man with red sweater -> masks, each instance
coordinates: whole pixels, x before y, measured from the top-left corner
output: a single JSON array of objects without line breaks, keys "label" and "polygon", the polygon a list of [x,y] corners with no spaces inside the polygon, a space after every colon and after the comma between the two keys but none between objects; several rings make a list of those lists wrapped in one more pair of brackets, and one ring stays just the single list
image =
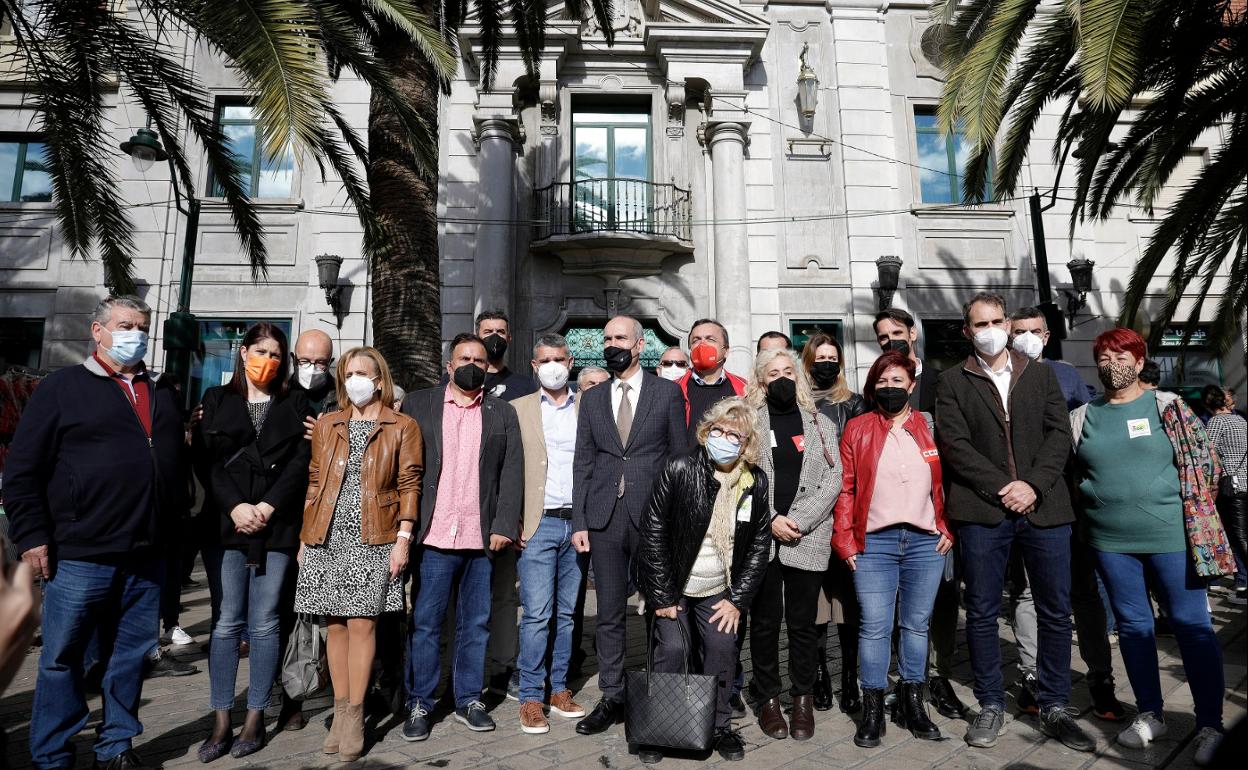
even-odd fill
[{"label": "man with red sweater", "polygon": [[744,395],[746,387],[745,379],[724,371],[729,345],[728,332],[721,323],[713,319],[700,319],[693,324],[688,339],[691,369],[677,382],[685,398],[686,408],[686,420],[691,440],[701,417],[713,404],[725,398]]}]

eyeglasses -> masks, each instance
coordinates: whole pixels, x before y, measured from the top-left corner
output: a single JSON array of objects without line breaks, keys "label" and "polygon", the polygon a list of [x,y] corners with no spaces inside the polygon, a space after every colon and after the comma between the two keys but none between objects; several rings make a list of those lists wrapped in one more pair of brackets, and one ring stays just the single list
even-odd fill
[{"label": "eyeglasses", "polygon": [[310,365],[319,371],[326,371],[333,362],[333,359],[318,359],[296,358],[295,360],[297,365],[301,367]]},{"label": "eyeglasses", "polygon": [[709,437],[716,438],[726,438],[729,442],[739,446],[745,441],[745,437],[740,434],[717,427],[713,427],[709,432]]},{"label": "eyeglasses", "polygon": [[1014,336],[1018,336],[1025,333],[1029,333],[1033,334],[1037,336],[1041,336],[1045,333],[1043,329],[1018,329],[1013,331]]},{"label": "eyeglasses", "polygon": [[672,360],[668,361],[660,361],[658,366],[662,368],[674,368],[672,367],[683,369],[688,368],[688,363],[682,360]]}]

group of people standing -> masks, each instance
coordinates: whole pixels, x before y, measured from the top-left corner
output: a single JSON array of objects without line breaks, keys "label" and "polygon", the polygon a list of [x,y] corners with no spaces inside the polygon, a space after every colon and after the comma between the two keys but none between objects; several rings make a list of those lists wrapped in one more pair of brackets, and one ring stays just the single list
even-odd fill
[{"label": "group of people standing", "polygon": [[[246,331],[230,383],[209,389],[188,420],[167,380],[143,367],[151,311],[136,297],[107,298],[91,320],[96,350],[83,365],[54,372],[38,387],[20,423],[5,469],[5,501],[17,549],[45,580],[44,633],[29,743],[37,769],[68,767],[88,713],[82,689],[86,646],[99,637],[106,708],[95,750],[97,768],[144,768],[135,750],[142,661],[157,637],[160,584],[168,511],[187,509],[186,457],[205,493],[197,531],[213,597],[209,662],[214,729],[197,751],[200,761],[256,753],[269,740],[263,719],[295,613],[323,617],[335,709],[322,749],[349,762],[365,752],[364,700],[377,675],[403,678],[405,741],[429,739],[441,673],[440,637],[452,633],[454,718],[475,731],[496,729],[481,695],[488,685],[520,701],[520,731],[545,734],[549,716],[575,720],[580,735],[601,734],[625,717],[625,630],[630,598],[637,591],[653,625],[655,671],[681,671],[691,661],[718,681],[714,747],[726,760],[743,760],[746,748],[733,726],[751,700],[762,731],[773,739],[813,737],[816,712],[835,705],[825,647],[830,623],[842,641],[840,708],[858,715],[857,746],[881,745],[893,648],[899,665],[891,722],[924,740],[942,737],[926,708],[969,721],[966,743],[988,749],[1005,730],[1005,690],[997,625],[1007,582],[1019,571],[1027,578],[1016,626],[1024,667],[1018,706],[1037,714],[1040,731],[1081,752],[1097,745],[1070,712],[1072,607],[1096,716],[1120,721],[1098,577],[1108,594],[1138,712],[1117,740],[1138,749],[1165,733],[1150,592],[1173,625],[1197,710],[1197,762],[1209,762],[1222,736],[1223,664],[1205,598],[1206,579],[1232,573],[1244,555],[1244,421],[1226,409],[1205,427],[1178,396],[1141,387],[1145,342],[1130,330],[1100,334],[1093,348],[1104,393],[1095,399],[1072,366],[1042,358],[1048,334],[1043,315],[1031,308],[1008,315],[1002,297],[980,292],[964,305],[964,333],[975,349],[963,364],[939,373],[918,356],[915,320],[901,309],[880,312],[874,326],[881,350],[858,395],[849,391],[840,342],[817,333],[798,352],[779,331],[762,335],[749,377],[728,373],[728,330],[712,318],[694,322],[685,348],[665,350],[655,373],[642,369],[643,326],[626,315],[604,326],[604,370],[585,366],[572,389],[573,356],[563,336],[541,335],[532,349],[531,377],[507,369],[510,323],[503,312],[486,313],[450,343],[443,383],[401,397],[384,357],[372,347],[352,348],[335,360],[328,336],[305,332],[291,350],[282,329],[263,322]],[[586,580],[591,570],[597,605],[598,704],[587,710],[572,697]],[[977,710],[967,709],[949,684],[959,606],[964,606]],[[242,641],[250,654],[246,718],[237,733],[231,720]],[[302,727],[298,702],[286,702],[278,728]],[[782,697],[781,626],[787,632],[789,697]],[[748,633],[753,676],[747,688],[739,657]],[[662,747],[636,746],[644,763],[661,761]],[[395,620],[408,611],[406,645]]]}]

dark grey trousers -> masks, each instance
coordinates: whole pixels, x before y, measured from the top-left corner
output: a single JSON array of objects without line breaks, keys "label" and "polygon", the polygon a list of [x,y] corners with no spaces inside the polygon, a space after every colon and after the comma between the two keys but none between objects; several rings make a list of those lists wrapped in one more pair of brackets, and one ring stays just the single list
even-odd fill
[{"label": "dark grey trousers", "polygon": [[616,509],[607,527],[601,530],[590,530],[590,557],[594,575],[597,609],[596,646],[599,668],[599,687],[604,699],[623,703],[625,698],[624,681],[624,663],[626,647],[627,600],[632,590],[632,561],[638,546],[638,529],[626,511]]},{"label": "dark grey trousers", "polygon": [[[655,618],[654,672],[659,673],[678,673],[684,670],[686,660],[692,659],[692,650],[686,649],[686,640],[695,645],[700,640],[702,665],[700,673],[717,676],[718,682],[715,725],[717,730],[730,726],[731,712],[729,700],[732,693],[739,653],[735,631],[720,632],[709,620],[714,613],[713,606],[726,597],[726,592],[703,598],[682,597],[679,605],[681,609],[676,619]],[[680,626],[684,626],[685,633],[681,634]]]}]

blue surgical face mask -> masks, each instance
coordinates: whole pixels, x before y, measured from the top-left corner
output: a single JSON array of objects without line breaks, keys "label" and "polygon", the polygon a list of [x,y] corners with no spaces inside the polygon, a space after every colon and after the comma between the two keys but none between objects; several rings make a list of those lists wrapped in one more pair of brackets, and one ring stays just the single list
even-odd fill
[{"label": "blue surgical face mask", "polygon": [[717,465],[726,466],[733,464],[740,457],[741,447],[731,442],[725,437],[712,437],[707,437],[706,448],[710,457]]},{"label": "blue surgical face mask", "polygon": [[148,341],[148,334],[138,329],[129,330],[111,330],[112,346],[106,350],[106,354],[120,365],[127,367],[135,365],[143,359],[147,351]]}]

